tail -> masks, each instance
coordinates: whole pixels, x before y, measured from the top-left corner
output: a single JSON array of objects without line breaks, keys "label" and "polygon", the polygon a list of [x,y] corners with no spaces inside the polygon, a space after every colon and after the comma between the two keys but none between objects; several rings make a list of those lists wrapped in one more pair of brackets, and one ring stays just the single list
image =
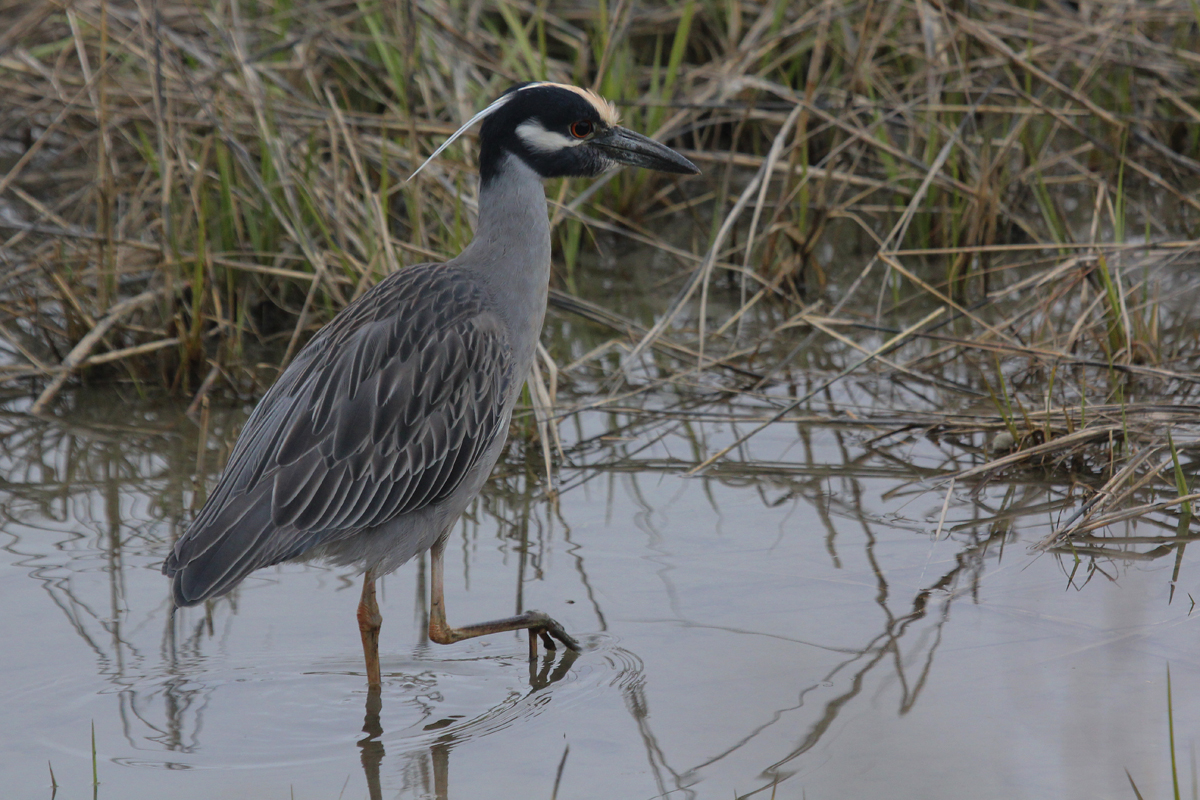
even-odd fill
[{"label": "tail", "polygon": [[250,573],[260,568],[293,558],[303,552],[312,538],[310,533],[276,526],[272,521],[269,485],[268,490],[225,499],[216,514],[201,513],[197,520],[177,542],[162,567],[162,572],[172,579],[172,597],[176,607],[188,607],[228,593]]}]

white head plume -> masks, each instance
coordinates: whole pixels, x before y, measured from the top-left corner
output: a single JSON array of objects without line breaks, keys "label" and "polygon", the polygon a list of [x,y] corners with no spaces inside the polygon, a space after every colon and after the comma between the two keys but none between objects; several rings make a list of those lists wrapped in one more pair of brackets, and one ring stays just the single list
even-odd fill
[{"label": "white head plume", "polygon": [[410,181],[418,175],[426,166],[474,125],[480,121],[496,112],[514,97],[517,92],[513,91],[502,95],[488,106],[476,114],[459,128],[426,159],[409,177],[406,181]]}]

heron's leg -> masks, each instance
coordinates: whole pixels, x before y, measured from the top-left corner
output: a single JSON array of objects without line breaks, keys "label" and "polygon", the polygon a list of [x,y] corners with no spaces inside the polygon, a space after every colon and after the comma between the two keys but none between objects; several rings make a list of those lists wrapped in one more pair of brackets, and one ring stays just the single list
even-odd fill
[{"label": "heron's leg", "polygon": [[548,650],[555,650],[554,638],[576,653],[580,650],[578,642],[565,631],[562,626],[543,612],[530,609],[521,615],[455,628],[447,624],[443,592],[443,560],[444,542],[440,541],[431,548],[431,602],[429,622],[429,638],[442,645],[489,634],[524,629],[530,630],[530,656],[536,656],[537,640],[539,636]]},{"label": "heron's leg", "polygon": [[378,643],[382,620],[376,600],[375,583],[375,574],[369,569],[365,572],[363,589],[357,615],[363,646],[369,687],[379,687],[381,683]]}]

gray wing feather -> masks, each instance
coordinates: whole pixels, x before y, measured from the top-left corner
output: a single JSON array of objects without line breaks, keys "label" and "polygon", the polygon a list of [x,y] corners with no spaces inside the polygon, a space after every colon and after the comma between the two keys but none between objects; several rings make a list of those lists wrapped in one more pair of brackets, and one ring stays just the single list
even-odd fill
[{"label": "gray wing feather", "polygon": [[172,577],[176,604],[189,605],[226,592],[252,570],[301,555],[319,544],[348,536],[442,501],[452,494],[497,436],[503,435],[504,401],[514,377],[507,338],[496,318],[483,307],[478,287],[466,274],[445,265],[420,265],[390,276],[345,310],[313,338],[265,396],[246,423],[224,473],[204,507],[164,564],[163,571]]}]

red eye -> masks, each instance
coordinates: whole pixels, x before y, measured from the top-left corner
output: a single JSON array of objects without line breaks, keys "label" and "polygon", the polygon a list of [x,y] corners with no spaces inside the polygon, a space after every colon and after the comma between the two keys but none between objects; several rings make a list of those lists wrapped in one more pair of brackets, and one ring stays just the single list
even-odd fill
[{"label": "red eye", "polygon": [[585,139],[593,133],[594,125],[591,121],[579,121],[574,123],[570,127],[570,131],[571,135],[578,139]]}]

